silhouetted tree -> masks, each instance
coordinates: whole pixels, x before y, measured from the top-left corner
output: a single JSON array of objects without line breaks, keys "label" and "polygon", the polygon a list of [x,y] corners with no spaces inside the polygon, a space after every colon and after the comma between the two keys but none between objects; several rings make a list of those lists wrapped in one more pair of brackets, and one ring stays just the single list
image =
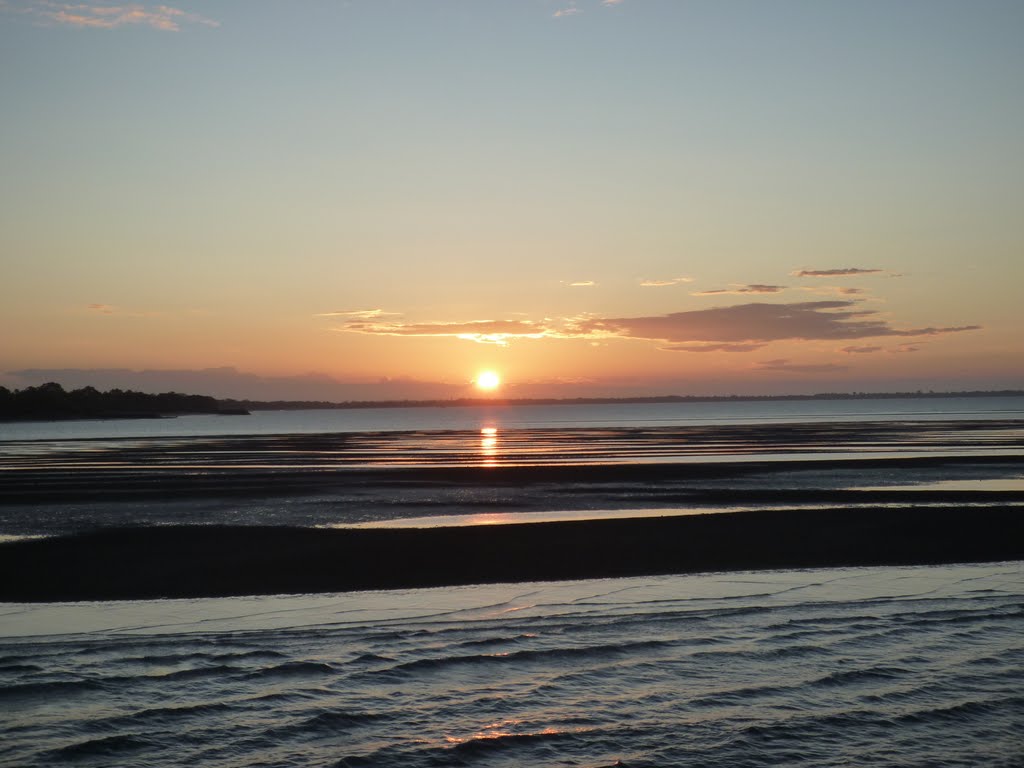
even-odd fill
[{"label": "silhouetted tree", "polygon": [[107,392],[101,392],[89,386],[68,392],[58,383],[50,382],[41,385],[13,391],[0,387],[0,419],[46,419],[151,417],[189,413],[220,413],[222,408],[214,397],[167,392],[155,395],[127,390],[113,389]]}]

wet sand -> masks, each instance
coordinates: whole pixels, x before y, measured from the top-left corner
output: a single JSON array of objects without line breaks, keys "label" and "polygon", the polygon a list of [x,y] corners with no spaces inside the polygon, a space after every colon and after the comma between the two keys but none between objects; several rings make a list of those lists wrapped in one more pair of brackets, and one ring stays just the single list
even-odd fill
[{"label": "wet sand", "polygon": [[[926,564],[1024,559],[1024,490],[984,490],[984,480],[1024,477],[1024,421],[982,421],[710,426],[704,427],[513,430],[483,434],[467,431],[6,442],[0,455],[0,534],[47,538],[0,543],[0,600],[76,600],[298,593],[755,569],[890,564]],[[434,515],[592,510],[690,509],[708,505],[722,510],[709,515],[560,521],[440,528],[328,528]],[[976,484],[975,489],[928,487],[950,479]]]},{"label": "wet sand", "polygon": [[0,599],[10,601],[48,601],[202,597],[344,591],[738,570],[861,565],[930,564],[1024,559],[1024,516],[1020,508],[992,506],[965,511],[954,507],[920,509],[913,507],[825,510],[775,510],[688,517],[580,521],[422,529],[358,529],[332,530],[277,527],[187,526],[116,529],[0,545]]}]

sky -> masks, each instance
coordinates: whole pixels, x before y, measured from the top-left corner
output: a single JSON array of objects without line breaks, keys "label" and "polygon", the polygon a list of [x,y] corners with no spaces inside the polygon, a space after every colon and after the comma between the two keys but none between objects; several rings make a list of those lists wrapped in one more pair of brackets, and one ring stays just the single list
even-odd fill
[{"label": "sky", "polygon": [[0,384],[17,388],[47,382],[264,399],[371,400],[478,396],[481,372],[497,373],[502,397],[696,395],[1024,388],[1024,4],[1016,0],[857,2],[820,0],[200,0],[159,4],[0,0]]}]

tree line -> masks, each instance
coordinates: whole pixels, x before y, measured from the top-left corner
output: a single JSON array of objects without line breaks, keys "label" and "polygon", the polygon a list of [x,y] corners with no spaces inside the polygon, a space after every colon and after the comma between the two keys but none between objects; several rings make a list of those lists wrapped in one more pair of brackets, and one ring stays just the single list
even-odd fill
[{"label": "tree line", "polygon": [[14,420],[104,418],[156,418],[167,415],[237,413],[238,409],[224,408],[215,397],[200,395],[190,395],[173,392],[150,394],[128,390],[114,389],[103,392],[89,386],[68,391],[55,381],[14,391],[0,385],[0,420]]}]

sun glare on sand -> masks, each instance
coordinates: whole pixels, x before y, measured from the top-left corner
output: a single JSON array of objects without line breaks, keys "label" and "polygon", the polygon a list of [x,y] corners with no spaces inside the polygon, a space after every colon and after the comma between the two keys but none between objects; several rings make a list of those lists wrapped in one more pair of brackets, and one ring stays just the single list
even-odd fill
[{"label": "sun glare on sand", "polygon": [[494,371],[488,370],[479,373],[475,381],[476,387],[484,391],[494,391],[500,386],[501,382],[500,376]]}]

